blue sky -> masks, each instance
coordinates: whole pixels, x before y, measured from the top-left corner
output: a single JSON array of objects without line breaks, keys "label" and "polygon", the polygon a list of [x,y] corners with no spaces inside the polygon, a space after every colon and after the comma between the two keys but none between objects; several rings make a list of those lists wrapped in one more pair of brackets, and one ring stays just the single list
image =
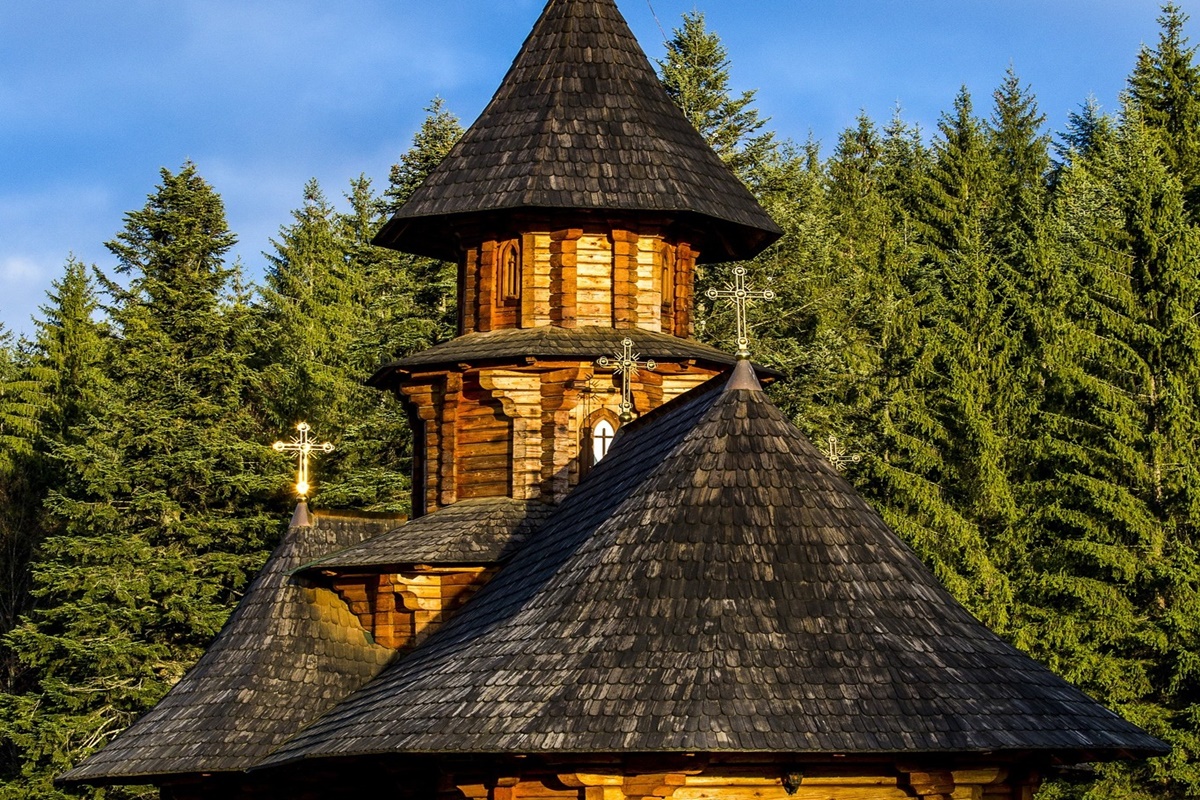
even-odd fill
[{"label": "blue sky", "polygon": [[[351,177],[364,173],[382,185],[389,167],[407,147],[430,99],[439,95],[467,124],[482,110],[543,6],[543,0],[3,0],[0,4],[0,319],[10,330],[32,333],[31,318],[70,253],[110,271],[114,261],[102,245],[121,228],[124,213],[142,206],[164,166],[174,170],[189,158],[223,196],[244,269],[252,279],[261,274],[263,250],[299,202],[304,181],[316,176],[331,197],[340,197]],[[668,34],[684,12],[699,8],[730,49],[735,90],[758,88],[758,106],[781,136],[803,141],[811,134],[829,151],[839,131],[852,124],[860,111],[885,122],[898,102],[906,119],[930,131],[963,84],[971,90],[982,113],[1010,63],[1034,91],[1053,131],[1091,94],[1112,110],[1141,43],[1157,40],[1157,0],[621,0],[620,7],[652,59],[662,56],[662,37],[654,14]],[[1179,5],[1197,18],[1188,28],[1193,41],[1200,41],[1200,0],[1182,0]]]}]

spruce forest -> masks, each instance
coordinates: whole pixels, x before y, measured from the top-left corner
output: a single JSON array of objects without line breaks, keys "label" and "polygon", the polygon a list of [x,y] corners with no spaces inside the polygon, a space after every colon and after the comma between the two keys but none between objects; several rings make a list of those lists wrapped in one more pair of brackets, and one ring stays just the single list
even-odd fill
[{"label": "spruce forest", "polygon": [[[1065,770],[1039,797],[1141,800],[1200,797],[1200,70],[1182,9],[1168,3],[1162,10],[1160,38],[1141,52],[1115,113],[1084,101],[1063,132],[1047,131],[1032,90],[1010,69],[989,98],[958,94],[933,131],[862,117],[826,149],[787,140],[756,110],[755,95],[729,86],[729,55],[698,12],[684,16],[659,67],[669,93],[787,233],[747,268],[778,300],[752,309],[754,357],[785,374],[769,391],[811,440],[844,453],[844,472],[959,599],[990,627],[1120,714],[1173,745],[1172,755],[1145,763]],[[377,366],[455,335],[455,267],[375,248],[370,239],[463,133],[457,118],[437,99],[385,188],[359,177],[334,202],[314,180],[298,191],[298,206],[270,244],[261,285],[252,285],[225,256],[234,243],[218,192],[191,162],[161,173],[161,181],[106,245],[114,260],[103,269],[70,260],[48,294],[31,340],[0,333],[0,798],[63,798],[51,778],[108,741],[161,698],[203,652],[282,533],[291,509],[292,461],[269,448],[302,418],[338,449],[318,462],[315,507],[407,511],[411,446],[407,420],[396,400],[363,384]],[[700,273],[697,337],[729,350],[732,312],[702,300],[704,289],[727,282],[732,264]],[[87,797],[153,797],[152,791],[113,787]]]}]

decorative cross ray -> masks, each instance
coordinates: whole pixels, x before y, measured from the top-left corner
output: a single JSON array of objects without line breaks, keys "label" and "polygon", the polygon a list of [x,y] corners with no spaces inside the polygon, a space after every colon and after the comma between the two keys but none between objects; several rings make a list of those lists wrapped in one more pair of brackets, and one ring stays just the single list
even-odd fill
[{"label": "decorative cross ray", "polygon": [[740,358],[749,358],[746,308],[756,300],[773,300],[776,295],[772,290],[756,291],[749,288],[746,280],[747,270],[740,266],[734,269],[734,281],[726,285],[724,290],[712,288],[706,292],[707,297],[714,300],[721,299],[728,300],[735,306],[738,348],[737,355]]},{"label": "decorative cross ray", "polygon": [[629,337],[622,340],[623,350],[614,354],[614,358],[602,357],[597,361],[598,366],[605,367],[612,366],[614,370],[622,375],[622,398],[619,417],[623,424],[633,420],[632,381],[640,369],[655,370],[657,366],[656,362],[652,360],[640,361],[641,355],[633,353],[633,342]]},{"label": "decorative cross ray", "polygon": [[827,447],[824,453],[823,453],[836,470],[842,471],[849,463],[859,463],[861,460],[861,456],[857,454],[850,455],[843,449],[841,444],[835,435],[829,434],[827,441]]},{"label": "decorative cross ray", "polygon": [[328,442],[320,444],[313,443],[309,439],[310,426],[306,423],[302,422],[295,426],[300,435],[289,443],[277,440],[273,445],[273,449],[278,452],[291,452],[296,454],[298,458],[298,475],[295,487],[300,500],[306,500],[310,489],[309,478],[309,459],[316,453],[331,453],[334,449],[334,445]]}]

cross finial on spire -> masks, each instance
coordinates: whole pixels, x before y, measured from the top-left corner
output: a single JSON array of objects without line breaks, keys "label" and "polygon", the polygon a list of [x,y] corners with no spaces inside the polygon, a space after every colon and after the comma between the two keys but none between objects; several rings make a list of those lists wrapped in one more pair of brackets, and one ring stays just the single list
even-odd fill
[{"label": "cross finial on spire", "polygon": [[857,454],[851,454],[846,451],[839,440],[835,435],[831,434],[827,437],[827,447],[823,454],[838,471],[842,471],[848,464],[861,462],[861,456]]},{"label": "cross finial on spire", "polygon": [[774,300],[775,294],[772,290],[754,291],[747,286],[747,270],[739,265],[734,271],[734,282],[726,284],[724,291],[714,288],[709,289],[706,294],[709,299],[728,299],[735,308],[738,346],[737,357],[743,359],[750,357],[746,313],[747,308],[754,300]]},{"label": "cross finial on spire", "polygon": [[309,439],[310,426],[304,421],[295,426],[300,435],[289,443],[277,440],[273,445],[273,449],[278,452],[294,452],[298,458],[298,475],[295,487],[300,500],[306,500],[310,489],[309,478],[309,459],[316,453],[331,453],[334,449],[333,444],[328,442],[320,444],[313,443]]},{"label": "cross finial on spire", "polygon": [[604,367],[613,366],[614,370],[622,375],[622,398],[619,417],[622,423],[633,421],[632,384],[632,378],[636,376],[640,369],[655,370],[657,366],[656,362],[652,360],[640,361],[640,354],[633,353],[633,341],[627,337],[622,342],[622,351],[615,353],[613,358],[602,357],[596,362],[599,366]]}]

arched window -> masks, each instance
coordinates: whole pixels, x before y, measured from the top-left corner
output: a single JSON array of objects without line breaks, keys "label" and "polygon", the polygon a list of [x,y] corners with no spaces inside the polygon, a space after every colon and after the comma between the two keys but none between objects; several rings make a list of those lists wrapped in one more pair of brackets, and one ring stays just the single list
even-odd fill
[{"label": "arched window", "polygon": [[499,279],[498,283],[499,299],[503,302],[519,301],[521,293],[521,271],[520,266],[521,260],[519,242],[512,241],[504,244],[501,248],[499,262]]},{"label": "arched window", "polygon": [[612,423],[606,419],[601,419],[592,429],[591,439],[592,457],[592,464],[597,463],[606,456],[615,436],[615,429]]},{"label": "arched window", "polygon": [[675,249],[669,245],[663,245],[661,253],[661,304],[666,309],[673,305],[675,297],[675,282],[676,262]]}]

